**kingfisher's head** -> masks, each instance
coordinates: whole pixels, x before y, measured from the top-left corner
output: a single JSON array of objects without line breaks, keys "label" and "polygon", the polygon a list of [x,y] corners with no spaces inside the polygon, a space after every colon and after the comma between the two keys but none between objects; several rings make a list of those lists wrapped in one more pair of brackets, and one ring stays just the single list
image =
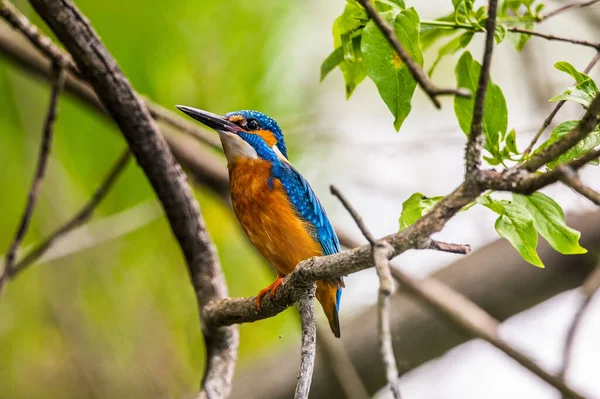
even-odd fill
[{"label": "kingfisher's head", "polygon": [[283,134],[276,121],[261,112],[249,110],[245,110],[227,113],[224,117],[191,107],[178,105],[177,108],[194,119],[217,131],[220,137],[226,157],[230,163],[234,163],[238,160],[262,158],[268,161],[287,160],[287,152]]}]

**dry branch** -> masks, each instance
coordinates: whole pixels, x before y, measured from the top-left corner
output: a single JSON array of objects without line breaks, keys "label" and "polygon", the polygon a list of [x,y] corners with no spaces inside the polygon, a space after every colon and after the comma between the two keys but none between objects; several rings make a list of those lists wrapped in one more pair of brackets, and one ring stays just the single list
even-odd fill
[{"label": "dry branch", "polygon": [[6,284],[12,277],[18,250],[27,231],[41,190],[42,183],[44,179],[52,143],[54,128],[54,123],[57,115],[59,98],[65,79],[63,67],[55,63],[54,68],[54,76],[49,105],[43,127],[42,135],[37,164],[31,186],[28,193],[24,211],[13,239],[6,254],[4,268],[0,278],[0,297]]},{"label": "dry branch", "polygon": [[561,181],[566,185],[572,188],[595,204],[600,206],[600,193],[597,192],[581,182],[576,172],[571,168],[567,166],[563,165],[559,166],[561,175]]},{"label": "dry branch", "polygon": [[589,0],[587,1],[570,3],[556,9],[542,16],[539,20],[540,22],[548,20],[550,18],[560,14],[568,10],[575,8],[584,8],[599,2],[600,0]]},{"label": "dry branch", "polygon": [[38,260],[53,244],[58,239],[89,220],[96,208],[106,196],[120,175],[127,165],[130,158],[130,154],[129,150],[125,150],[112,167],[100,185],[94,193],[88,203],[85,204],[80,211],[64,224],[54,231],[50,236],[30,250],[15,266],[11,271],[11,278],[15,277],[26,268]]},{"label": "dry branch", "polygon": [[584,282],[580,288],[583,297],[580,305],[575,314],[572,322],[568,330],[564,345],[563,354],[563,362],[559,374],[560,378],[565,379],[569,368],[571,364],[573,349],[576,335],[580,328],[584,315],[596,293],[600,287],[600,267],[596,266],[595,270],[590,275]]},{"label": "dry branch", "polygon": [[448,320],[472,336],[480,338],[492,344],[527,369],[554,387],[567,397],[575,399],[584,399],[584,396],[572,389],[559,376],[555,376],[547,372],[530,358],[501,339],[498,333],[499,322],[466,298],[434,279],[416,280],[396,268],[392,268],[391,273],[404,289],[408,290],[436,312],[440,313]]},{"label": "dry branch", "polygon": [[494,45],[494,35],[496,23],[497,7],[498,0],[489,0],[488,19],[486,30],[486,36],[483,60],[479,77],[477,89],[475,95],[472,120],[465,155],[465,160],[466,164],[465,171],[465,181],[469,183],[477,179],[477,173],[481,166],[481,155],[483,144],[483,120],[485,108],[485,99],[490,73],[491,61]]},{"label": "dry branch", "polygon": [[298,380],[294,397],[296,399],[307,399],[309,395],[313,372],[316,353],[316,327],[315,304],[315,292],[316,286],[313,284],[298,301],[298,307],[301,321],[302,331],[301,358],[300,367],[298,373]]},{"label": "dry branch", "polygon": [[[566,99],[558,102],[549,115],[544,121],[542,125],[533,138],[526,149],[524,150],[523,155],[525,156],[529,154],[545,130],[552,122],[555,116],[562,107],[566,102]],[[600,59],[600,50],[588,64],[584,70],[584,73],[588,74],[597,63]]]},{"label": "dry branch", "polygon": [[390,271],[390,265],[389,260],[393,252],[390,244],[383,240],[377,242],[366,226],[362,218],[341,192],[334,185],[330,186],[331,193],[337,197],[352,217],[364,236],[371,246],[373,254],[373,260],[379,279],[379,285],[377,309],[378,318],[377,325],[381,356],[386,372],[387,383],[395,399],[401,398],[398,382],[399,376],[393,349],[390,322],[390,298],[393,288],[393,283]]},{"label": "dry branch", "polygon": [[508,27],[507,31],[515,33],[530,35],[535,37],[539,37],[551,41],[557,41],[569,43],[582,46],[594,48],[595,50],[600,51],[600,43],[583,40],[562,37],[551,34],[547,34],[531,30],[515,27]]},{"label": "dry branch", "polygon": [[[74,59],[81,74],[92,86],[107,111],[120,127],[138,163],[142,167],[161,203],[186,260],[198,302],[201,308],[208,300],[227,297],[227,289],[214,246],[208,234],[197,202],[194,198],[181,169],[172,156],[142,100],[132,88],[115,61],[102,44],[87,20],[70,0],[31,0],[32,5],[66,47]],[[203,327],[207,352],[207,363],[202,395],[213,398],[227,397],[237,355],[238,333],[235,327],[209,330]]]},{"label": "dry branch", "polygon": [[[499,239],[438,271],[431,276],[475,303],[499,321],[503,321],[560,293],[580,286],[594,269],[596,262],[593,254],[577,255],[560,255],[543,240],[538,247],[538,251],[546,266],[543,270],[528,265],[506,240]],[[402,340],[402,345],[394,343],[394,351],[400,374],[404,374],[437,357],[468,340],[472,337],[446,323],[422,304],[414,299],[414,295],[400,288],[391,298],[391,306],[394,310],[391,314],[392,338]],[[281,359],[299,359],[299,344],[293,344],[283,352],[264,354],[249,367],[238,371],[234,380],[232,399],[288,399],[293,396],[296,383],[297,361],[281,363]],[[377,306],[372,304],[358,314],[346,320],[341,341],[369,393],[374,396],[386,383],[385,370],[379,356],[372,356],[379,352],[379,338],[368,326],[377,324]],[[337,396],[343,390],[322,354],[318,351],[310,399],[326,399]],[[581,245],[587,248],[597,248],[600,244],[600,212],[567,216],[567,224],[582,233]],[[341,240],[351,247],[357,246],[356,240],[346,234],[338,234]],[[270,385],[262,384],[261,376],[270,375]]]}]

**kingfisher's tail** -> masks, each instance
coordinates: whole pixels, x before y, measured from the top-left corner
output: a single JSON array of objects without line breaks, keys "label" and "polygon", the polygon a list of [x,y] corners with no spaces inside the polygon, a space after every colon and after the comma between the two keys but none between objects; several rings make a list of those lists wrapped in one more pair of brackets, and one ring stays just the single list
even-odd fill
[{"label": "kingfisher's tail", "polygon": [[331,329],[335,336],[335,337],[340,338],[339,308],[342,288],[338,282],[330,280],[316,282],[317,284],[316,297],[321,304],[329,323]]}]

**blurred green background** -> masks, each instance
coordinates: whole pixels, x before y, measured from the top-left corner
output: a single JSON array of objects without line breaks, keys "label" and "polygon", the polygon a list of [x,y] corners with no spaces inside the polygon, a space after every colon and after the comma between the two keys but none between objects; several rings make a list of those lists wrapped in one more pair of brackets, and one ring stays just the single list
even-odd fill
[{"label": "blurred green background", "polygon": [[[196,304],[182,256],[147,181],[135,164],[131,162],[106,200],[99,207],[91,225],[78,231],[78,239],[66,242],[67,255],[33,266],[8,285],[0,304],[0,398],[103,397],[135,398],[188,397],[197,390],[205,360]],[[284,132],[296,118],[288,116],[310,104],[313,85],[318,85],[318,69],[310,83],[297,81],[290,86],[280,87],[285,71],[286,34],[291,17],[306,10],[303,2],[290,3],[273,0],[147,2],[142,0],[77,0],[77,4],[89,19],[138,91],[171,110],[174,104],[188,104],[220,113],[243,108],[261,109],[282,122]],[[24,248],[45,237],[87,201],[108,169],[126,145],[115,125],[66,96],[62,96],[49,170]],[[0,193],[0,206],[3,215],[0,232],[0,252],[6,251],[20,218],[36,159],[50,89],[0,57]],[[267,265],[251,248],[230,211],[207,190],[196,188],[196,194],[219,252],[232,296],[250,296],[274,279]],[[284,346],[298,335],[296,314],[290,310],[275,318],[241,327],[240,369],[259,352]],[[17,7],[48,33],[44,25],[25,1],[16,1]],[[298,155],[293,138],[289,138],[293,156]]]}]

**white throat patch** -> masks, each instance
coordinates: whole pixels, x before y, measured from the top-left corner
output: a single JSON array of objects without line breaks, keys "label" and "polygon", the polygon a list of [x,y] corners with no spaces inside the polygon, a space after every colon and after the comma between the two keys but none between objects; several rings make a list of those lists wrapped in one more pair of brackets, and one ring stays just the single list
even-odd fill
[{"label": "white throat patch", "polygon": [[219,136],[226,156],[229,162],[233,162],[237,158],[242,158],[257,159],[258,155],[255,149],[249,144],[236,134],[224,131],[218,131]]}]

